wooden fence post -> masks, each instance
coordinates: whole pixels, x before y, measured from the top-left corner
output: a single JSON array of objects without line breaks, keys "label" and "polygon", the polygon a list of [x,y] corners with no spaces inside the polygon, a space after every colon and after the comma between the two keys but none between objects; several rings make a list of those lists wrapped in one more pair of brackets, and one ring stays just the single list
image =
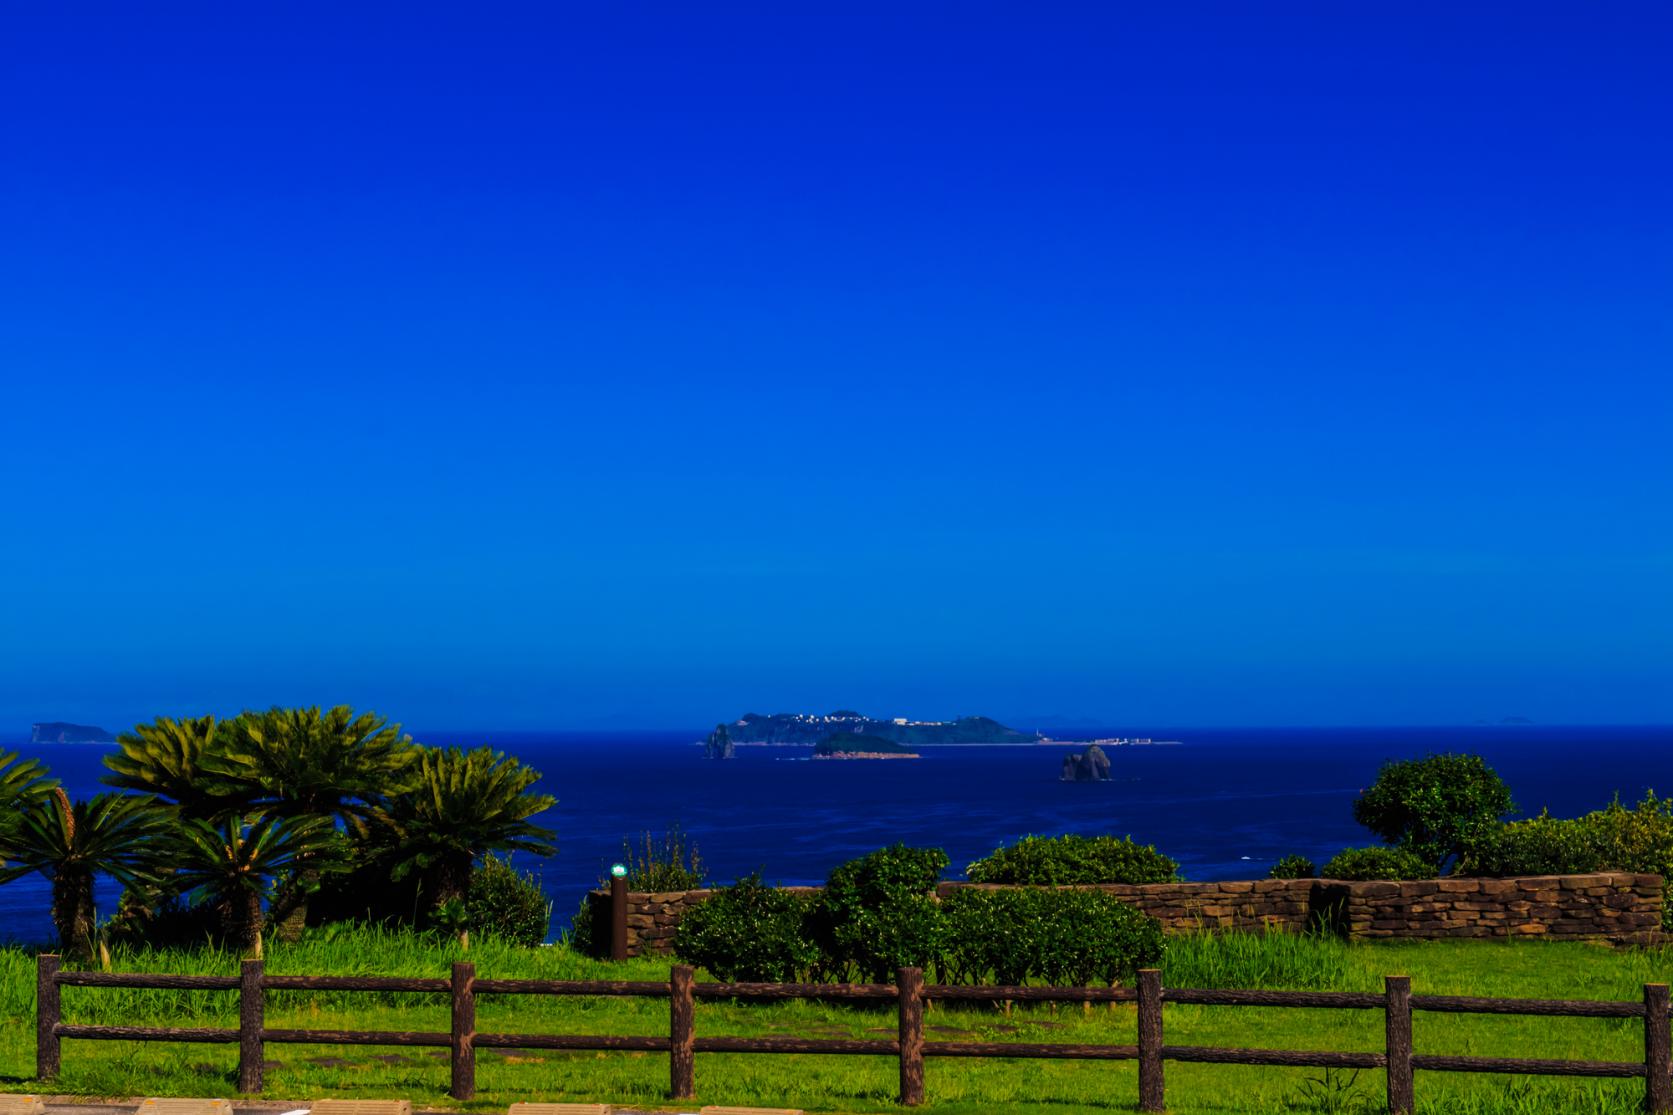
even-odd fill
[{"label": "wooden fence post", "polygon": [[913,1106],[924,1103],[924,984],[922,968],[904,967],[897,971],[899,1038],[899,1070],[900,1084],[899,1101],[902,1105]]},{"label": "wooden fence post", "polygon": [[263,1042],[264,1014],[263,984],[264,964],[261,959],[246,959],[241,963],[239,1009],[239,1044],[238,1091],[245,1094],[262,1092],[264,1080],[264,1046]]},{"label": "wooden fence post", "polygon": [[474,963],[453,963],[451,978],[451,1080],[450,1095],[453,1099],[463,1101],[473,1099],[475,1092],[475,1066],[474,1043],[476,1032],[474,989]]},{"label": "wooden fence post", "polygon": [[693,967],[686,965],[674,965],[670,973],[670,1085],[671,1099],[695,1099],[695,1041],[694,1026]]},{"label": "wooden fence post", "polygon": [[1157,969],[1140,969],[1138,976],[1139,1111],[1148,1113],[1165,1112],[1165,1083],[1162,1053],[1164,1032],[1163,1025],[1161,972]]},{"label": "wooden fence post", "polygon": [[611,909],[610,923],[611,927],[610,956],[613,961],[622,961],[628,959],[627,916],[627,881],[625,877],[612,876],[610,889]]},{"label": "wooden fence post", "polygon": [[60,989],[56,981],[61,959],[56,954],[39,954],[37,959],[36,1059],[37,1063],[37,1078],[43,1081],[55,1078],[60,1071],[60,1040],[54,1030],[60,1021]]},{"label": "wooden fence post", "polygon": [[1673,1047],[1673,1036],[1670,1032],[1670,993],[1668,984],[1645,984],[1643,989],[1645,1012],[1645,1033],[1646,1111],[1658,1115],[1673,1112]]},{"label": "wooden fence post", "polygon": [[1414,1108],[1413,1043],[1413,1028],[1410,998],[1410,978],[1405,976],[1386,976],[1385,982],[1386,1091],[1388,1112],[1392,1115],[1410,1115]]}]

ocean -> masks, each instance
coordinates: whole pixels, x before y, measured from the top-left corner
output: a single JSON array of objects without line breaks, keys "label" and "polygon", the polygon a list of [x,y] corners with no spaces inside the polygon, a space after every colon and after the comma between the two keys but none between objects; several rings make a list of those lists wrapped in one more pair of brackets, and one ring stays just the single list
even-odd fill
[{"label": "ocean", "polygon": [[[836,864],[894,841],[946,849],[956,878],[966,864],[1023,834],[1127,834],[1176,858],[1189,879],[1261,878],[1279,856],[1298,852],[1321,863],[1342,847],[1373,842],[1351,817],[1351,803],[1384,761],[1449,750],[1481,753],[1508,783],[1522,812],[1572,815],[1603,806],[1616,796],[1635,802],[1647,788],[1673,794],[1673,727],[1474,726],[1470,727],[1247,729],[1125,728],[1115,733],[1181,741],[1180,745],[1108,747],[1113,780],[1102,783],[1059,782],[1064,747],[925,748],[917,761],[811,761],[807,749],[742,747],[733,761],[708,761],[695,743],[705,732],[413,732],[426,744],[494,745],[544,773],[541,787],[560,801],[541,821],[558,833],[558,855],[530,862],[553,900],[556,933],[621,852],[623,839],[677,825],[693,839],[712,878],[723,883],[755,870],[777,884],[819,883]],[[31,876],[0,887],[0,940],[44,942],[50,939],[47,880]],[[0,745],[46,762],[73,797],[98,793],[108,745]],[[114,909],[117,888],[103,879],[97,897],[101,918]]]}]

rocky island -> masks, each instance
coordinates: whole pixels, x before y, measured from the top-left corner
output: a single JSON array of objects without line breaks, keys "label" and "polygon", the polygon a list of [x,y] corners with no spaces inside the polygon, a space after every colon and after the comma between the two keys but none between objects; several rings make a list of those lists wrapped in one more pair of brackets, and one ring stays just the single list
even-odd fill
[{"label": "rocky island", "polygon": [[1109,780],[1111,776],[1111,764],[1104,752],[1098,745],[1094,744],[1086,748],[1082,755],[1065,755],[1062,767],[1061,780],[1074,782],[1103,781]]},{"label": "rocky island", "polygon": [[888,759],[918,759],[919,755],[902,745],[880,737],[841,731],[816,743],[812,758],[818,759],[859,760]]},{"label": "rocky island", "polygon": [[115,736],[100,727],[73,724],[65,722],[40,722],[32,725],[31,743],[110,743],[115,741]]},{"label": "rocky island", "polygon": [[906,718],[877,719],[852,710],[841,710],[828,714],[806,714],[784,713],[768,715],[748,713],[726,727],[732,744],[742,746],[812,746],[838,733],[864,736],[908,746],[993,745],[1035,744],[1040,737],[1008,727],[988,717],[968,716],[946,721],[919,721]]}]

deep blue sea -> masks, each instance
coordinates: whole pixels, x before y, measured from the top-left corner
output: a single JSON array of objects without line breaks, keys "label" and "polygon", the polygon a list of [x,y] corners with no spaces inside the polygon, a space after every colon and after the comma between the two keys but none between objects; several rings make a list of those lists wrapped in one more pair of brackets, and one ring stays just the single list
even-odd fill
[{"label": "deep blue sea", "polygon": [[[537,865],[561,926],[619,852],[624,837],[677,824],[694,839],[713,878],[723,882],[758,869],[772,882],[817,883],[837,863],[894,841],[943,847],[952,859],[952,873],[1001,844],[1028,833],[1113,833],[1152,843],[1181,862],[1187,879],[1261,878],[1282,854],[1301,853],[1321,862],[1343,846],[1372,842],[1351,818],[1351,802],[1384,760],[1457,749],[1482,753],[1506,780],[1523,811],[1570,815],[1602,806],[1616,795],[1635,801],[1647,787],[1673,794],[1673,727],[1491,727],[1348,729],[1124,729],[1118,734],[1180,740],[1182,745],[1108,748],[1114,771],[1108,783],[1071,784],[1058,781],[1064,747],[931,748],[917,761],[810,762],[807,749],[745,747],[732,762],[708,761],[693,743],[702,732],[413,732],[424,743],[492,744],[544,772],[542,786],[560,801],[542,820],[559,835],[560,852]],[[0,888],[0,939],[44,941],[50,938],[47,882],[33,875]],[[0,746],[46,761],[74,797],[98,792],[105,745],[34,745],[0,740]],[[104,880],[98,895],[101,918],[114,907],[116,888]]]}]

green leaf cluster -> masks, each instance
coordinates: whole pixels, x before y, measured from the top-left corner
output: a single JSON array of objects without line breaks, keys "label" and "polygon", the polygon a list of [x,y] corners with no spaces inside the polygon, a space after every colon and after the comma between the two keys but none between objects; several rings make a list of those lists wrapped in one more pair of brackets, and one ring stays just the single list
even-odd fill
[{"label": "green leaf cluster", "polygon": [[1429,879],[1437,874],[1427,860],[1404,848],[1379,846],[1346,849],[1338,853],[1325,863],[1319,871],[1322,878],[1352,881]]},{"label": "green leaf cluster", "polygon": [[966,875],[972,882],[1027,885],[1142,884],[1179,881],[1178,863],[1149,845],[1139,845],[1131,839],[1104,835],[1090,837],[1070,834],[1056,837],[1028,836],[968,865]]}]

